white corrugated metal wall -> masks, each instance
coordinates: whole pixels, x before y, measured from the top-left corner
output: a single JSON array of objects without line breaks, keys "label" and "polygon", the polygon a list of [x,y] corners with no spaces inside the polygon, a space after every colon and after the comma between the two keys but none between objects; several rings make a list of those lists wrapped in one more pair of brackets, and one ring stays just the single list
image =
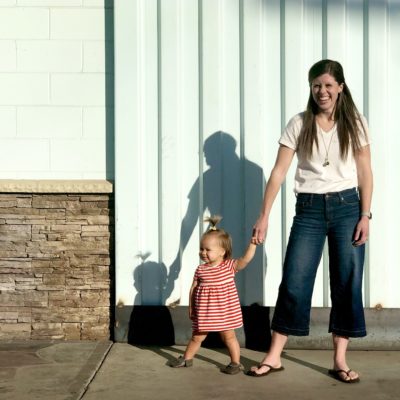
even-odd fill
[{"label": "white corrugated metal wall", "polygon": [[[373,141],[373,164],[375,180],[371,234],[367,252],[364,294],[366,306],[400,307],[400,270],[397,259],[399,240],[396,232],[400,219],[397,205],[400,140],[395,125],[400,87],[400,0],[285,0],[115,0],[116,199],[116,301],[125,304],[159,305],[180,299],[180,304],[188,305],[188,293],[194,270],[198,263],[198,241],[204,227],[201,219],[211,213],[223,214],[223,225],[233,236],[236,254],[240,254],[248,240],[260,207],[265,181],[274,162],[281,130],[291,116],[305,108],[308,95],[307,73],[310,66],[321,58],[337,59],[344,66],[347,83],[359,108],[368,118]],[[237,279],[242,304],[274,305],[280,279],[283,254],[294,211],[293,164],[283,188],[274,205],[265,250],[259,249],[256,259]],[[329,306],[327,260],[324,256],[317,278],[313,300],[313,306]]]}]

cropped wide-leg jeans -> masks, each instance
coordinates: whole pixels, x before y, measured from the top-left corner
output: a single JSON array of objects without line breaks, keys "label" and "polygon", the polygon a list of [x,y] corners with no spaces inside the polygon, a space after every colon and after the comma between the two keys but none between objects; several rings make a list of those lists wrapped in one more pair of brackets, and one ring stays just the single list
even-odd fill
[{"label": "cropped wide-leg jeans", "polygon": [[284,263],[283,274],[271,327],[275,331],[286,335],[305,336],[309,334],[311,301],[317,269],[321,259],[326,237],[328,241],[329,255],[329,274],[332,306],[330,316],[329,331],[337,335],[349,337],[364,337],[366,333],[362,295],[362,285],[365,245],[355,247],[352,243],[354,238],[355,229],[360,217],[360,203],[358,190],[354,188],[339,192],[323,194],[313,194],[303,193],[297,194],[296,211],[291,230]]}]

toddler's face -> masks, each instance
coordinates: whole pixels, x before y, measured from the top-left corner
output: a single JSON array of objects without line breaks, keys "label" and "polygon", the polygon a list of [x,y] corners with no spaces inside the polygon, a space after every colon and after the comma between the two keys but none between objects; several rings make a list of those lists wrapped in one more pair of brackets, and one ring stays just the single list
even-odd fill
[{"label": "toddler's face", "polygon": [[206,236],[201,240],[200,245],[200,250],[199,254],[202,261],[212,266],[216,265],[223,261],[225,253],[225,250],[221,247],[217,238],[210,235],[211,236]]}]

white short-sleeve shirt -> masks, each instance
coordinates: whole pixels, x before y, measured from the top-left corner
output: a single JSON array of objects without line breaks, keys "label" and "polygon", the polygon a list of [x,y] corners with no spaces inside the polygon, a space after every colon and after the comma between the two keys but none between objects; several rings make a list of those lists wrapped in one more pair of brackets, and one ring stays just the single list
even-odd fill
[{"label": "white short-sleeve shirt", "polygon": [[[294,191],[297,193],[314,193],[321,194],[340,191],[358,186],[357,173],[355,159],[350,148],[346,160],[342,160],[340,156],[340,150],[336,123],[329,132],[325,132],[317,124],[317,132],[319,144],[318,149],[315,142],[311,159],[300,157],[297,151],[299,137],[303,123],[303,113],[299,113],[290,119],[280,138],[279,143],[296,151],[298,162],[296,170]],[[365,117],[361,116],[364,127],[366,131],[365,136],[360,128],[360,139],[361,147],[368,146],[370,142],[367,122]],[[329,165],[324,166],[326,159],[329,161]]]}]

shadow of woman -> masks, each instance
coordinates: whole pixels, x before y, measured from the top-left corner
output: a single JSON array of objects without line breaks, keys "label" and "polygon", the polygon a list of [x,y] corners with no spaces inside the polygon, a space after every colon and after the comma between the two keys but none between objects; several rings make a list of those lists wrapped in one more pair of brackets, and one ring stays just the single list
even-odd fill
[{"label": "shadow of woman", "polygon": [[[189,203],[180,228],[180,241],[175,259],[170,266],[163,295],[163,304],[172,305],[179,304],[181,299],[180,286],[175,284],[179,278],[182,266],[181,257],[188,243],[200,216],[201,220],[206,210],[211,216],[217,214],[223,216],[220,226],[231,234],[233,243],[233,258],[242,254],[251,236],[252,227],[258,216],[265,186],[265,179],[262,168],[256,164],[244,158],[240,158],[236,152],[237,142],[230,134],[219,131],[214,133],[205,140],[203,150],[206,163],[209,168],[196,180],[188,194]],[[266,256],[260,248],[251,264],[237,276],[236,283],[242,304],[263,304],[263,278],[266,272]]]}]

